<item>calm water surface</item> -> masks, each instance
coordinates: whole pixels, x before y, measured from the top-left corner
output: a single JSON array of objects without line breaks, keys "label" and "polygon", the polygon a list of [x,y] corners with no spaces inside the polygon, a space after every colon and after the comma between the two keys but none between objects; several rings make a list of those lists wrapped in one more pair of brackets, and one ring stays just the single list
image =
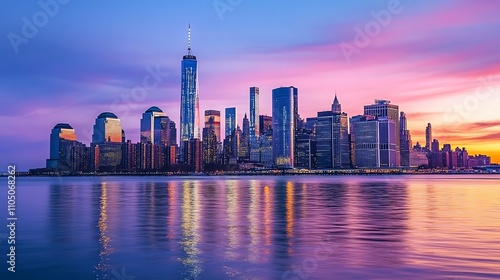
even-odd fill
[{"label": "calm water surface", "polygon": [[[500,176],[492,175],[422,175],[418,176],[323,176],[259,177],[108,177],[62,178],[18,178],[16,274],[7,272],[6,226],[0,227],[0,279],[294,279],[485,279],[500,278]],[[2,180],[1,219],[6,224],[6,180]]]}]

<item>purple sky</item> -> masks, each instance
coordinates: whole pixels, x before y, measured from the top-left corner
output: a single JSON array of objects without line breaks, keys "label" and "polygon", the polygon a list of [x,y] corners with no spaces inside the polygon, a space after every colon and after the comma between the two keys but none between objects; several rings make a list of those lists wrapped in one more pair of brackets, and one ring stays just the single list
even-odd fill
[{"label": "purple sky", "polygon": [[[2,1],[0,8],[2,12],[0,30],[5,36],[0,40],[1,58],[0,64],[1,124],[0,167],[15,162],[20,170],[44,166],[49,153],[49,134],[55,123],[66,122],[74,127],[81,142],[89,144],[91,137],[92,126],[98,114],[104,111],[113,111],[120,118],[128,139],[138,142],[141,113],[154,104],[164,110],[178,125],[180,92],[180,62],[187,49],[187,24],[192,23],[192,51],[198,58],[199,66],[200,110],[215,109],[223,112],[225,107],[238,107],[240,125],[244,113],[249,111],[249,86],[260,86],[261,114],[270,114],[271,90],[276,87],[293,85],[299,88],[299,112],[303,118],[315,116],[317,111],[329,110],[335,90],[344,109],[350,116],[362,113],[363,105],[371,104],[375,98],[391,100],[407,113],[414,143],[423,142],[426,123],[432,122],[435,137],[454,146],[466,146],[473,153],[490,153],[496,162],[500,161],[500,119],[497,112],[500,98],[500,1],[400,1],[298,1],[164,1],[70,1],[42,0],[48,8],[35,1]],[[133,90],[143,85],[143,80],[150,71],[159,68],[158,84],[142,94]]]}]

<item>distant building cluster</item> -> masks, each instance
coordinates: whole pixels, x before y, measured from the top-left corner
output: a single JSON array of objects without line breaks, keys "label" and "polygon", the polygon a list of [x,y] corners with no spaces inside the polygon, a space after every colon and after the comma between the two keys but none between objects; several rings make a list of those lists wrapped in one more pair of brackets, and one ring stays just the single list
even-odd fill
[{"label": "distant building cluster", "polygon": [[249,87],[249,115],[245,114],[240,127],[237,120],[237,107],[225,108],[224,115],[225,130],[222,138],[221,131],[221,110],[206,110],[204,116],[204,127],[200,127],[197,60],[192,53],[189,41],[187,54],[182,57],[181,69],[180,140],[178,144],[176,124],[160,108],[153,106],[144,112],[140,121],[140,143],[127,141],[118,116],[110,112],[104,112],[97,117],[93,129],[92,142],[88,146],[78,141],[75,131],[69,124],[60,123],[53,128],[50,137],[50,155],[46,167],[51,170],[75,172],[164,172],[168,171],[201,172],[211,172],[223,170],[282,168],[312,169],[401,168],[468,169],[491,164],[489,157],[484,155],[470,156],[465,148],[452,148],[450,144],[444,144],[441,149],[438,139],[432,139],[432,127],[429,123],[426,129],[426,140],[424,148],[418,142],[413,147],[406,114],[388,100],[377,100],[372,104],[364,106],[364,114],[350,117],[343,111],[336,94],[329,110],[318,112],[316,116],[302,119],[298,112],[298,89],[292,86],[272,89],[272,116],[259,115],[259,87]]}]

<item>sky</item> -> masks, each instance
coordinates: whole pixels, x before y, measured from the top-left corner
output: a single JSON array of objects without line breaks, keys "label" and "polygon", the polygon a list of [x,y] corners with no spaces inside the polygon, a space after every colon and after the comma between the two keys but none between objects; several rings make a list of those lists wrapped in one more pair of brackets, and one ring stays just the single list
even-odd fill
[{"label": "sky", "polygon": [[179,127],[180,99],[180,63],[187,50],[187,26],[191,24],[191,47],[198,60],[200,112],[210,109],[223,111],[227,107],[237,107],[239,125],[244,114],[249,112],[249,86],[260,87],[260,114],[271,115],[271,90],[281,86],[296,86],[299,91],[299,113],[302,118],[314,117],[318,111],[329,110],[336,92],[344,111],[350,116],[362,114],[364,105],[372,104],[375,98],[389,100],[407,114],[413,142],[425,143],[425,126],[431,122],[433,129],[433,138],[456,147],[466,147],[470,154],[489,154],[494,162],[500,162],[500,117],[497,112],[500,96],[500,1],[420,1],[402,0],[346,1],[263,0],[137,1],[85,1],[63,0],[19,1],[9,0],[0,2],[0,117],[0,170],[10,164],[16,164],[19,170],[42,167],[49,156],[49,137],[51,129],[58,123],[68,123],[75,128],[79,141],[90,144],[94,120],[101,112],[110,111],[120,117],[127,139],[138,142],[141,114],[151,106],[159,106]]}]

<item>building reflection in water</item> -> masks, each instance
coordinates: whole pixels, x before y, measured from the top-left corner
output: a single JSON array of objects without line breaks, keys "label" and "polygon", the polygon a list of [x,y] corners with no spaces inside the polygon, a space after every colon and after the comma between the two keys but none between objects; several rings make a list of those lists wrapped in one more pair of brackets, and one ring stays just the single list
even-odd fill
[{"label": "building reflection in water", "polygon": [[288,181],[286,184],[286,230],[288,242],[288,253],[290,256],[293,255],[293,249],[294,227],[294,187],[292,182]]},{"label": "building reflection in water", "polygon": [[227,225],[226,223],[227,233],[227,241],[225,258],[229,260],[234,260],[238,259],[238,255],[237,250],[239,246],[238,225],[239,214],[238,195],[239,189],[238,184],[238,180],[231,180],[226,182],[226,199],[227,203],[226,210],[226,217]]},{"label": "building reflection in water", "polygon": [[167,236],[166,236],[169,241],[175,240],[176,236],[176,223],[177,223],[176,219],[178,214],[178,209],[177,211],[178,206],[176,202],[177,198],[177,185],[173,181],[169,181],[167,185],[168,198],[167,223],[168,227],[167,232]]},{"label": "building reflection in water", "polygon": [[407,186],[403,183],[395,180],[388,180],[360,184],[357,190],[358,192],[355,198],[359,200],[353,204],[360,206],[352,214],[356,216],[353,229],[354,232],[353,237],[356,241],[351,244],[354,245],[353,252],[373,252],[370,254],[363,254],[351,259],[352,263],[356,265],[370,265],[386,268],[404,263],[402,252],[406,251],[405,239],[407,230],[408,210]]},{"label": "building reflection in water", "polygon": [[248,233],[250,237],[248,252],[248,260],[253,263],[260,262],[260,249],[261,237],[260,239],[261,232],[260,225],[261,221],[260,216],[260,210],[261,206],[260,201],[260,190],[261,188],[258,181],[254,180],[251,180],[249,189],[250,195],[250,204],[248,218],[249,224]]},{"label": "building reflection in water", "polygon": [[191,181],[182,183],[183,194],[182,215],[182,238],[181,242],[185,256],[180,259],[185,268],[183,275],[189,279],[196,279],[203,270],[202,263],[199,257],[201,253],[198,247],[200,240],[199,228],[200,218],[199,207],[200,209],[200,199],[198,189],[200,187],[198,181]]},{"label": "building reflection in water", "polygon": [[264,253],[269,255],[270,251],[271,242],[272,226],[272,207],[273,205],[271,201],[272,201],[271,192],[269,186],[266,185],[264,188],[264,236],[265,244]]},{"label": "building reflection in water", "polygon": [[96,279],[109,279],[107,272],[109,269],[109,255],[111,254],[111,250],[110,243],[111,239],[107,232],[109,232],[108,225],[108,188],[105,182],[102,182],[100,186],[99,211],[99,218],[97,226],[99,230],[99,241],[101,248],[99,255],[100,260],[96,267]]}]

